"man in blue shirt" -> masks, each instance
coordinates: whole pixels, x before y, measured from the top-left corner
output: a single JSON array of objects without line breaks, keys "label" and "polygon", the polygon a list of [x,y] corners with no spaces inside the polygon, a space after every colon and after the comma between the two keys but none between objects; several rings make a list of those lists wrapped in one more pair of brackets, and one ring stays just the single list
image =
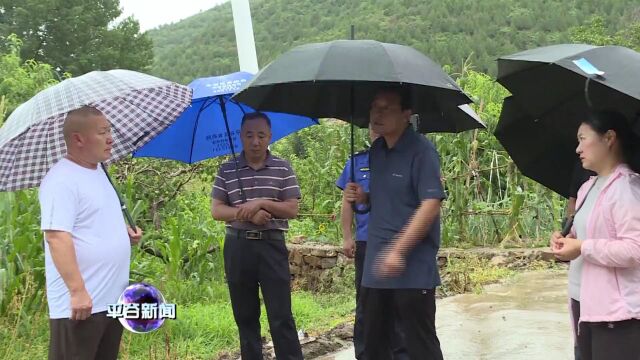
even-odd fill
[{"label": "man in blue shirt", "polygon": [[440,244],[440,205],[445,196],[440,178],[439,157],[433,145],[423,136],[415,132],[410,125],[411,107],[410,98],[403,87],[388,87],[380,90],[372,102],[370,110],[371,129],[381,135],[370,147],[370,190],[368,194],[358,183],[349,183],[345,189],[345,201],[369,205],[371,210],[361,294],[364,310],[365,354],[368,360],[392,358],[392,346],[387,335],[397,317],[402,328],[408,353],[411,359],[443,359],[435,326],[435,288],[440,282],[436,257]]},{"label": "man in blue shirt", "polygon": [[[341,212],[341,224],[343,235],[343,248],[345,256],[355,259],[355,278],[356,300],[356,310],[353,339],[356,359],[363,359],[364,350],[363,327],[363,316],[362,305],[359,300],[360,296],[360,287],[366,247],[368,220],[368,213],[362,214],[355,213],[356,227],[356,235],[354,240],[352,229],[354,217],[354,212],[350,203],[346,202],[343,196]],[[368,191],[369,187],[369,155],[368,150],[354,154],[355,168],[355,180]],[[346,185],[350,180],[351,166],[351,157],[347,162],[340,177],[336,182],[337,187],[343,190]],[[377,135],[370,131],[371,141],[376,139]]]},{"label": "man in blue shirt", "polygon": [[[360,293],[368,232],[369,215],[368,211],[362,214],[354,213],[352,206],[343,196],[341,211],[341,224],[343,235],[343,250],[346,257],[355,258],[356,311],[353,337],[356,360],[366,359],[364,355],[364,316],[362,303],[360,299]],[[357,153],[353,156],[355,164],[355,180],[367,193],[369,190],[370,173],[369,162],[369,149]],[[400,328],[397,323],[390,331],[392,336],[393,360],[403,360],[408,358],[403,343],[403,336]],[[343,190],[350,180],[352,163],[350,157],[346,163],[342,173],[336,182],[337,187]],[[372,130],[369,126],[369,136],[371,144],[380,136]],[[356,235],[354,240],[352,229],[355,214]],[[366,207],[358,206],[359,210],[366,210]]]}]

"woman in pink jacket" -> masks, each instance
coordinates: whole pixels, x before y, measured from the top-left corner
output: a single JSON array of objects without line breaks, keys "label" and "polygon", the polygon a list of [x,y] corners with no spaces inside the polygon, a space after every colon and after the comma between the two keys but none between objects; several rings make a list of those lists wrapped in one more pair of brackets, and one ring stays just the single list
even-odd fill
[{"label": "woman in pink jacket", "polygon": [[579,282],[579,309],[578,345],[583,360],[640,360],[640,176],[635,165],[634,149],[639,143],[624,116],[615,111],[603,111],[594,114],[581,124],[578,131],[579,144],[576,150],[584,168],[598,173],[579,188],[577,203],[580,208],[576,213],[573,227],[570,235],[564,239],[558,231],[552,235],[552,248],[557,257],[562,260],[574,260],[581,256],[582,264]]}]

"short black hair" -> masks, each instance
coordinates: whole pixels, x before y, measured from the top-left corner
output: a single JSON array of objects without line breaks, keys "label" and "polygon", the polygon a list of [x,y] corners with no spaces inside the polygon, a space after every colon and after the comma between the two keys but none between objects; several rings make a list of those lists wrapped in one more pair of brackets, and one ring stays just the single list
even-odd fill
[{"label": "short black hair", "polygon": [[99,116],[106,116],[100,110],[92,106],[85,105],[77,109],[68,112],[65,117],[63,128],[63,135],[66,143],[71,140],[71,133],[78,131],[78,121],[83,121],[87,118]]},{"label": "short black hair", "polygon": [[244,114],[244,115],[241,121],[241,129],[242,127],[246,121],[256,119],[262,119],[266,120],[268,126],[271,130],[271,121],[269,117],[265,114],[261,112],[252,112]]},{"label": "short black hair", "polygon": [[65,120],[71,117],[77,116],[80,117],[103,116],[104,116],[103,112],[100,111],[100,110],[93,106],[86,105],[79,108],[72,110],[68,112],[65,118]]},{"label": "short black hair", "polygon": [[408,87],[399,85],[387,85],[389,86],[384,86],[379,89],[376,94],[385,93],[389,93],[394,94],[400,97],[401,101],[401,110],[404,111],[412,108],[412,101],[410,89]]},{"label": "short black hair", "polygon": [[639,140],[637,135],[634,133],[630,123],[625,115],[618,111],[610,109],[590,112],[587,117],[582,123],[588,125],[597,133],[602,136],[610,130],[616,133],[625,161],[635,172],[640,172],[640,160],[637,156],[638,144]]}]

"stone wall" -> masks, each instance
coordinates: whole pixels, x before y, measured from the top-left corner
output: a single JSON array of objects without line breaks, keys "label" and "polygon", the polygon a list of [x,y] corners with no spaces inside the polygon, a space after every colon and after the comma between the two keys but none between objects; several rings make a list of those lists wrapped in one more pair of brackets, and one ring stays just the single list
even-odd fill
[{"label": "stone wall", "polygon": [[342,254],[342,247],[336,246],[308,243],[306,244],[288,244],[289,254],[289,263],[294,287],[309,290],[320,290],[330,287],[337,276],[341,276],[345,265],[354,262]]},{"label": "stone wall", "polygon": [[492,264],[497,266],[517,269],[518,268],[523,268],[535,261],[557,261],[548,248],[517,248],[511,249],[489,248],[458,249],[454,248],[442,248],[438,254],[438,263],[441,269],[445,266],[449,258],[454,258],[461,259],[471,255],[483,259],[489,260]]},{"label": "stone wall", "polygon": [[[309,243],[291,243],[287,245],[289,250],[289,263],[294,288],[316,291],[329,288],[335,282],[338,277],[343,276],[345,265],[353,264],[353,260],[343,255],[342,247],[308,242]],[[507,249],[485,248],[464,249],[442,248],[438,254],[438,264],[441,270],[446,266],[448,259],[453,258],[461,259],[470,255],[489,260],[493,265],[515,269],[523,268],[535,261],[555,261],[553,255],[545,248],[523,249]]]}]

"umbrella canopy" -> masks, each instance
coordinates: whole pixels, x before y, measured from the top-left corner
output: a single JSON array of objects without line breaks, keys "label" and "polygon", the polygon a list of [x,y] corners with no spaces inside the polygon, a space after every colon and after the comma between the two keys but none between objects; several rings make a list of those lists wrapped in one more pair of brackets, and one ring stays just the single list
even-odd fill
[{"label": "umbrella canopy", "polygon": [[49,168],[67,153],[63,135],[63,125],[67,112],[87,105],[92,106],[102,111],[111,124],[114,140],[110,162],[120,159],[148,141],[163,130],[174,121],[191,102],[191,90],[187,87],[148,75],[126,70],[112,70],[104,72],[96,71],[74,78],[68,79],[42,91],[16,109],[9,117],[0,131],[0,191],[11,191],[38,186]]},{"label": "umbrella canopy", "polygon": [[[176,160],[191,164],[206,159],[242,151],[242,144],[239,138],[241,121],[244,114],[256,111],[250,107],[230,99],[232,95],[254,76],[245,72],[238,72],[229,75],[196,79],[189,84],[193,91],[193,101],[191,106],[168,128],[134,153],[134,157],[156,157]],[[294,132],[309,126],[318,124],[317,120],[306,117],[281,113],[265,113],[271,119],[272,137],[272,143]],[[233,150],[228,138],[232,138]]]},{"label": "umbrella canopy", "polygon": [[308,44],[297,47],[282,55],[258,73],[254,79],[233,98],[257,109],[292,113],[319,118],[337,118],[352,122],[361,127],[367,127],[370,104],[378,88],[393,85],[407,87],[412,98],[413,110],[421,118],[419,132],[457,132],[475,128],[483,128],[484,124],[460,109],[459,105],[473,102],[442,69],[438,64],[411,47],[368,40],[338,40],[332,42]]},{"label": "umbrella canopy", "polygon": [[530,117],[512,97],[508,97],[504,102],[499,122],[495,131],[495,135],[523,174],[563,196],[568,198],[572,173],[575,164],[578,159],[575,150],[577,146],[576,134],[579,120],[567,126],[561,131],[551,130],[537,119]]},{"label": "umbrella canopy", "polygon": [[[497,81],[508,89],[528,114],[534,117],[545,117],[559,108],[568,108],[573,110],[575,116],[585,116],[588,109],[584,93],[586,79],[590,77],[589,92],[589,99],[595,109],[614,108],[633,119],[640,108],[640,53],[621,46],[595,46],[580,44],[561,44],[533,49],[498,58],[498,74]],[[589,64],[604,73],[600,75],[590,73]]]},{"label": "umbrella canopy", "polygon": [[[568,196],[572,170],[578,158],[575,152],[577,145],[577,131],[580,124],[592,110],[614,109],[635,120],[640,109],[640,54],[632,50],[617,46],[607,46],[601,47],[576,44],[567,44],[538,48],[503,57],[498,60],[498,81],[513,94],[505,100],[495,135],[508,152],[523,174],[564,196]],[[635,121],[635,130],[640,134],[640,123]],[[585,87],[588,83],[588,93]]]}]

